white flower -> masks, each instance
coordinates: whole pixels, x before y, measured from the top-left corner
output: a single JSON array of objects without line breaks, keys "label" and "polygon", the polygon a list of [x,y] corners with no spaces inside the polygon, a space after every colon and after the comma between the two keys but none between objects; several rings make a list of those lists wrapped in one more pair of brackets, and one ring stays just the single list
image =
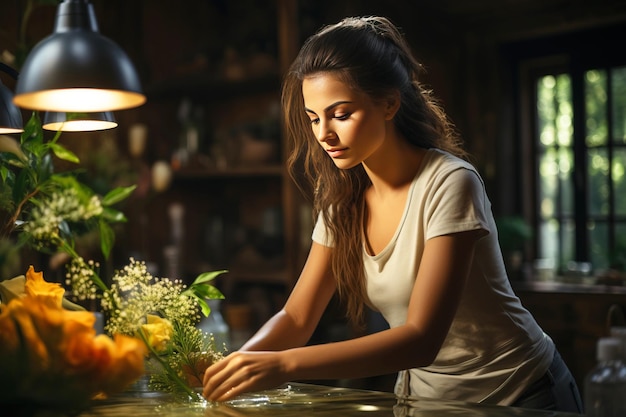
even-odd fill
[{"label": "white flower", "polygon": [[43,242],[54,240],[59,236],[59,229],[64,221],[71,222],[79,222],[88,220],[93,217],[101,214],[103,210],[99,197],[95,195],[91,197],[87,203],[83,203],[80,198],[78,191],[73,188],[67,188],[53,192],[41,200],[40,204],[36,205],[30,213],[30,220],[24,224],[24,231],[29,234],[37,241]]},{"label": "white flower", "polygon": [[82,257],[72,258],[72,260],[67,268],[66,279],[66,285],[71,286],[74,296],[79,300],[93,300],[97,298],[97,288],[94,282],[94,269],[99,267],[99,263],[89,260],[87,264]]},{"label": "white flower", "polygon": [[187,288],[181,281],[153,277],[147,269],[145,262],[130,258],[130,263],[114,274],[110,290],[103,295],[101,304],[103,310],[109,314],[109,320],[106,326],[107,331],[113,333],[134,334],[145,324],[147,315],[158,315],[179,324],[193,325],[200,320],[199,309],[195,300],[181,293]]}]

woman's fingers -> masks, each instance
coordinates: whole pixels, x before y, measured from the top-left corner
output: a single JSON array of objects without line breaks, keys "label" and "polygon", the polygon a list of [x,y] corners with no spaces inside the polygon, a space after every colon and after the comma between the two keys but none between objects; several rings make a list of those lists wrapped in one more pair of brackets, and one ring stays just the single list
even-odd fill
[{"label": "woman's fingers", "polygon": [[235,352],[216,364],[208,368],[205,373],[203,394],[209,401],[226,401],[246,392],[255,391],[271,388],[283,383],[279,357],[275,352],[247,352],[243,353]]},{"label": "woman's fingers", "polygon": [[215,401],[224,401],[244,392],[251,385],[246,381],[255,376],[251,371],[252,365],[255,361],[252,355],[235,352],[230,355],[206,370],[204,378],[204,387],[203,394],[208,400]]},{"label": "woman's fingers", "polygon": [[205,371],[203,379],[203,385],[206,386],[210,379],[220,371],[226,366],[228,362],[227,361],[229,357],[226,357],[208,367]]},{"label": "woman's fingers", "polygon": [[[231,356],[229,356],[208,368],[205,372],[203,384],[204,385],[203,394],[207,400],[216,401],[232,387],[229,383],[228,380],[232,375],[233,370],[229,371],[229,365],[231,362]],[[230,354],[235,355],[236,353]]]}]

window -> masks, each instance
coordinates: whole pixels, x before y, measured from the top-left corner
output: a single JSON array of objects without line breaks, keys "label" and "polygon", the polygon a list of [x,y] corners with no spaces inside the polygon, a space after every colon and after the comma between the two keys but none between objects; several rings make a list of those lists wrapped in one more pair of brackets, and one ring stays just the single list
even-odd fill
[{"label": "window", "polygon": [[555,260],[561,269],[570,261],[588,261],[598,270],[619,264],[626,251],[626,66],[616,67],[590,68],[580,72],[563,72],[540,75],[536,78],[535,105],[536,130],[534,134],[535,168],[537,174],[535,215],[538,229],[537,257]]},{"label": "window", "polygon": [[531,126],[522,140],[529,160],[524,162],[526,169],[523,181],[533,186],[526,187],[524,199],[528,201],[526,213],[536,228],[533,257],[552,260],[559,271],[563,271],[571,261],[590,262],[595,271],[613,267],[626,270],[626,59],[617,54],[599,54],[599,41],[605,44],[620,41],[609,33],[599,34],[582,33],[577,35],[533,44],[536,48],[523,45],[524,56],[518,62],[520,97],[525,97],[519,113],[526,115],[521,120]]}]

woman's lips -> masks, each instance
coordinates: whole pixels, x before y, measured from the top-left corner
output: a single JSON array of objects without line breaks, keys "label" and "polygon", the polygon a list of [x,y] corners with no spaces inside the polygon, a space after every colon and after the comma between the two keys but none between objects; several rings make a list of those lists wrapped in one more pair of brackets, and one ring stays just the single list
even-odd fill
[{"label": "woman's lips", "polygon": [[346,148],[328,148],[330,149],[326,149],[326,151],[332,158],[336,158],[342,156],[345,152],[348,149]]}]

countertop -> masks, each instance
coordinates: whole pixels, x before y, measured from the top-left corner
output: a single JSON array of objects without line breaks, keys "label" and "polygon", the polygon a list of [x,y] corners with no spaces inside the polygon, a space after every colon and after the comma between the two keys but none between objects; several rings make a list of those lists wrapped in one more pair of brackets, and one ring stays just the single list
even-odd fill
[{"label": "countertop", "polygon": [[363,416],[376,417],[380,416],[393,417],[426,416],[446,417],[450,416],[479,417],[509,417],[513,416],[534,417],[560,417],[573,416],[577,414],[551,412],[499,406],[489,406],[452,401],[412,398],[399,400],[391,393],[330,387],[326,386],[296,383],[290,383],[276,389],[242,396],[229,402],[219,404],[205,403],[184,403],[172,401],[167,395],[157,393],[128,391],[121,395],[97,402],[94,407],[80,415],[80,417],[152,417],[156,416],[175,417],[221,416],[226,417],[265,416],[329,416],[338,417]]},{"label": "countertop", "polygon": [[626,286],[614,285],[591,284],[580,282],[580,283],[569,281],[557,281],[522,280],[510,282],[515,291],[545,292],[560,293],[573,293],[596,294],[626,294]]}]

